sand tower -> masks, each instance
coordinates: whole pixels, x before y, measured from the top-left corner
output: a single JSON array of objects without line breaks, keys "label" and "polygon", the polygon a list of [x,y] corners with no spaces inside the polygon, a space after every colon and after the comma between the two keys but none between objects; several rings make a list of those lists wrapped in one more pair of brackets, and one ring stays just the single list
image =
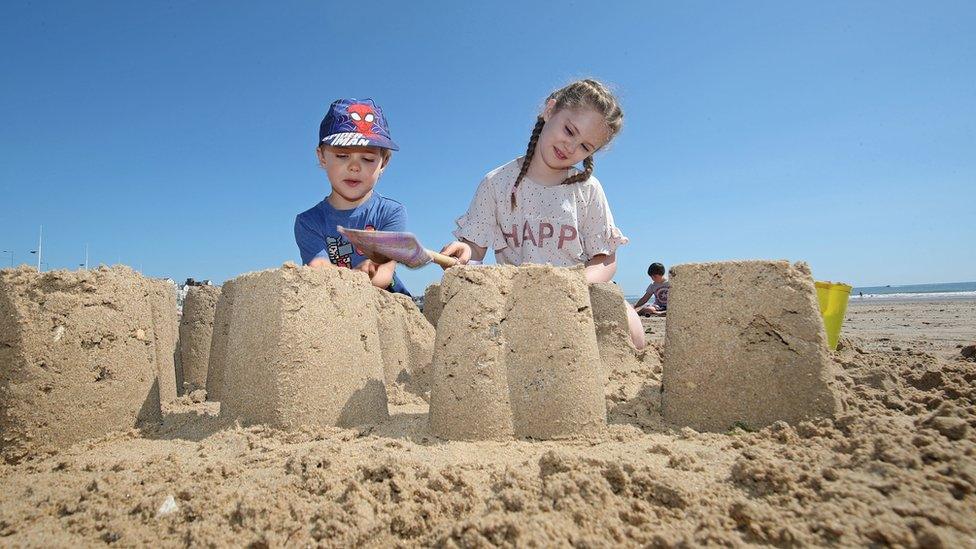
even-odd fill
[{"label": "sand tower", "polygon": [[177,328],[175,290],[168,282],[149,280],[125,266],[84,271],[53,271],[41,274],[27,267],[0,271],[0,452],[7,461],[15,461],[33,453],[51,451],[86,439],[160,420],[160,394],[163,381],[175,392],[174,352]]},{"label": "sand tower", "polygon": [[812,417],[833,416],[842,406],[834,387],[834,373],[827,352],[825,336],[809,266],[803,263],[791,264],[785,261],[735,261],[674,266],[667,318],[663,373],[662,410],[667,421],[701,430],[724,431],[736,425],[758,428],[780,420],[792,423]]},{"label": "sand tower", "polygon": [[236,280],[227,280],[221,287],[221,293],[215,307],[211,346],[206,382],[207,399],[213,401],[222,401],[222,392],[224,388],[224,375],[227,368],[228,348],[231,322],[237,290]]},{"label": "sand tower", "polygon": [[603,386],[604,375],[598,350],[588,290],[581,268],[569,269],[533,265],[520,267],[504,266],[470,266],[449,268],[441,285],[445,305],[438,324],[434,353],[430,416],[431,429],[436,435],[451,439],[502,439],[516,437],[555,438],[581,435],[599,431],[607,425]]},{"label": "sand tower", "polygon": [[619,286],[610,282],[589,284],[589,290],[599,350],[606,377],[611,375],[612,371],[625,372],[633,371],[639,367],[635,349],[632,343],[629,328],[627,313],[628,304]]},{"label": "sand tower", "polygon": [[282,268],[241,275],[225,285],[215,314],[215,331],[211,354],[212,368],[207,383],[221,402],[222,415],[239,419],[246,424],[261,423],[282,428],[292,428],[303,424],[348,426],[383,421],[388,418],[382,352],[378,334],[375,290],[363,274],[352,270],[300,268],[291,263]]},{"label": "sand tower", "polygon": [[180,355],[185,393],[206,388],[216,305],[221,291],[220,286],[191,286],[188,290],[184,303],[182,317],[179,329]]},{"label": "sand tower", "polygon": [[387,384],[398,383],[404,384],[412,392],[422,395],[430,391],[430,372],[435,334],[435,330],[410,298],[402,294],[398,294],[376,289],[373,293],[377,303],[377,330],[380,337],[381,351],[384,367],[384,376]]},{"label": "sand tower", "polygon": [[423,314],[431,324],[436,328],[440,316],[443,309],[444,303],[441,297],[441,284],[437,282],[430,284],[425,290],[423,306]]}]

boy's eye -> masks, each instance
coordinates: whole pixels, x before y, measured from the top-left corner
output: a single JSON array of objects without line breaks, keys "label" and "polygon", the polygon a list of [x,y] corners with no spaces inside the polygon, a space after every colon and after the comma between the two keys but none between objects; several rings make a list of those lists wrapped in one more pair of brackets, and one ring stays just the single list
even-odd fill
[{"label": "boy's eye", "polygon": [[363,160],[368,163],[372,163],[375,162],[375,158],[364,157],[364,159]]},{"label": "boy's eye", "polygon": [[343,159],[348,158],[348,154],[337,153],[335,156],[338,158]]}]

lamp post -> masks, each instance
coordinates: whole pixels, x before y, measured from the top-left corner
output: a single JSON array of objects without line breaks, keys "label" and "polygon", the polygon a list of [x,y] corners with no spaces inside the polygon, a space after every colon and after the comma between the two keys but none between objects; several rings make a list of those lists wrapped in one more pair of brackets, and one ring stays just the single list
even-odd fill
[{"label": "lamp post", "polygon": [[41,272],[42,262],[42,243],[43,227],[41,224],[39,231],[39,241],[37,250],[30,253],[37,253],[37,268],[38,272]]}]

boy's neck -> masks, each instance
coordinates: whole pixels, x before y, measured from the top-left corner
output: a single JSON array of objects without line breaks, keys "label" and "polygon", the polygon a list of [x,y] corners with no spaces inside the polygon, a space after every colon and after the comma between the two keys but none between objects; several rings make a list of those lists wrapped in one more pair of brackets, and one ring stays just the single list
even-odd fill
[{"label": "boy's neck", "polygon": [[326,199],[331,206],[337,210],[350,210],[355,208],[369,200],[373,194],[373,190],[370,190],[369,192],[359,199],[354,201],[347,200],[333,191]]}]

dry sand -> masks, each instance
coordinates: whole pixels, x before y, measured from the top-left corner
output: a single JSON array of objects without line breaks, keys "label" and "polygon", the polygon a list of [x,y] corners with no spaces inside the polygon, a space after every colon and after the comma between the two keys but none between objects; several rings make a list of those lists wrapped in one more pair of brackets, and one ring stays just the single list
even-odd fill
[{"label": "dry sand", "polygon": [[976,542],[976,363],[963,358],[957,345],[976,341],[976,307],[973,301],[934,305],[925,303],[852,305],[841,349],[829,357],[840,370],[848,409],[834,418],[774,425],[755,432],[701,433],[664,424],[660,412],[661,347],[666,319],[649,319],[645,325],[651,345],[622,370],[611,365],[607,394],[609,428],[604,433],[570,441],[453,442],[436,438],[427,429],[426,405],[421,399],[391,407],[391,421],[352,429],[306,428],[287,433],[261,426],[243,428],[226,425],[184,397],[156,429],[122,432],[67,448],[57,455],[0,467],[0,545],[88,545],[103,542],[125,545],[342,546],[356,545],[442,546],[533,545],[593,546],[796,545],[890,545],[971,548]]},{"label": "dry sand", "polygon": [[187,393],[206,388],[207,374],[209,363],[213,329],[215,308],[220,295],[220,286],[194,286],[190,287],[185,299],[179,329],[180,366],[176,371],[182,374],[181,393]]},{"label": "dry sand", "polygon": [[662,381],[662,412],[668,423],[721,433],[738,424],[747,430],[764,427],[781,420],[794,425],[803,420],[834,416],[844,405],[836,383],[837,369],[829,359],[824,330],[811,271],[805,263],[790,264],[786,261],[729,261],[678,265],[672,268],[664,360],[666,366]]}]

